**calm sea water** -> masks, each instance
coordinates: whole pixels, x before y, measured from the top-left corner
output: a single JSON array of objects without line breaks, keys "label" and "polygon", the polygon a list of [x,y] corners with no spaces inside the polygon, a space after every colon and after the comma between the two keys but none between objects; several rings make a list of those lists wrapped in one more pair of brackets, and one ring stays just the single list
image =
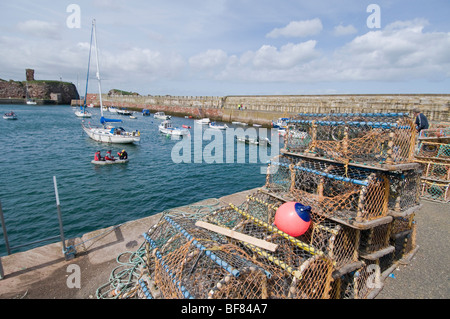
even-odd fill
[{"label": "calm sea water", "polygon": [[[93,141],[83,131],[80,124],[82,120],[74,115],[74,109],[70,106],[0,105],[1,115],[12,110],[18,115],[18,121],[0,120],[0,144],[1,148],[0,167],[1,178],[0,195],[10,246],[16,246],[58,235],[59,231],[53,176],[56,176],[66,238],[73,238],[94,230],[149,216],[176,207],[191,204],[207,198],[215,198],[264,185],[265,177],[260,170],[267,165],[262,155],[255,161],[250,159],[249,152],[255,154],[253,145],[245,146],[245,155],[234,148],[234,162],[225,161],[227,146],[224,138],[223,158],[225,163],[209,163],[220,154],[220,149],[212,150],[216,136],[207,140],[203,134],[195,135],[193,119],[173,118],[174,126],[191,125],[191,150],[190,162],[174,163],[172,151],[181,141],[168,138],[158,132],[159,120],[136,113],[137,119],[105,113],[110,117],[123,119],[122,126],[131,130],[138,129],[141,133],[141,143],[134,145],[104,144]],[[109,148],[114,155],[123,148],[127,150],[130,160],[127,164],[99,166],[91,164],[95,151],[101,150],[103,156]],[[89,109],[94,117],[85,120],[95,124],[99,123],[100,109]],[[199,145],[202,151],[200,163],[194,162],[195,153]],[[0,255],[7,255],[1,229]],[[13,250],[13,253],[49,243],[47,242]],[[268,157],[277,151],[273,146],[265,150]],[[201,141],[195,148],[194,141]],[[278,138],[275,134],[271,139]],[[231,128],[236,127],[228,123]]]}]

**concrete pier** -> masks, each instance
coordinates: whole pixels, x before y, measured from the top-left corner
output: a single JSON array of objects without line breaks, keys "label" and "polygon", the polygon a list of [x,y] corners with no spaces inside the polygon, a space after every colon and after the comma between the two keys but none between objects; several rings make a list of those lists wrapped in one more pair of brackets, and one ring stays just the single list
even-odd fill
[{"label": "concrete pier", "polygon": [[[74,259],[66,261],[63,255],[61,242],[2,257],[2,261],[5,277],[0,282],[0,299],[89,299],[96,298],[96,290],[108,281],[113,269],[118,266],[116,259],[122,253],[135,251],[144,241],[142,234],[158,221],[162,213],[155,215],[85,234],[81,237],[69,240],[66,244],[76,246],[77,254]],[[402,298],[407,299],[446,299],[450,297],[450,284],[448,280],[448,266],[450,262],[450,224],[449,219],[450,205],[436,202],[422,201],[423,207],[416,213],[417,229],[417,244],[419,248],[409,264],[400,266],[386,279],[384,287],[375,298],[382,299]],[[238,206],[245,201],[247,195],[254,193],[256,188],[217,199],[213,198],[173,209],[188,212],[202,205],[226,206],[231,203]],[[69,287],[68,283],[72,274],[74,265],[79,268],[81,276],[80,287]]]}]

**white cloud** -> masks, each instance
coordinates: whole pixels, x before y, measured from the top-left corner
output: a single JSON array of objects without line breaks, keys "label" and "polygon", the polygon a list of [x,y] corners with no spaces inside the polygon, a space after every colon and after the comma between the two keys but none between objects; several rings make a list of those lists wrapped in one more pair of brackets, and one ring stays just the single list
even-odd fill
[{"label": "white cloud", "polygon": [[17,27],[20,31],[29,35],[41,38],[54,39],[61,39],[60,31],[61,27],[56,23],[52,23],[44,21],[36,20],[29,20],[24,22],[18,23]]},{"label": "white cloud", "polygon": [[372,31],[357,37],[336,51],[334,55],[330,60],[338,62],[337,66],[342,72],[339,78],[343,80],[382,80],[386,81],[405,80],[424,77],[431,79],[449,75],[450,65],[450,33],[438,32],[422,32],[427,22],[424,20],[395,22],[378,31]]},{"label": "white cloud", "polygon": [[208,50],[205,52],[196,55],[190,58],[189,61],[190,66],[194,69],[201,70],[210,69],[214,68],[218,66],[222,66],[226,63],[228,58],[226,52],[222,50],[218,49],[219,50]]},{"label": "white cloud", "polygon": [[335,81],[341,83],[356,81],[379,81],[383,82],[400,81],[407,81],[416,79],[440,80],[450,77],[450,33],[440,32],[423,32],[427,21],[419,20],[411,21],[398,21],[381,30],[368,32],[335,49],[333,53],[325,55],[316,48],[317,42],[312,40],[296,44],[289,43],[279,48],[269,45],[263,45],[258,50],[244,52],[240,56],[234,55],[229,57],[227,65],[217,77],[219,79],[265,82],[288,82],[308,83],[331,82]]},{"label": "white cloud", "polygon": [[119,52],[103,51],[100,58],[101,59],[100,64],[104,73],[109,77],[116,77],[125,75],[134,76],[140,75],[147,78],[149,80],[154,80],[160,78],[172,78],[179,74],[185,66],[185,62],[182,56],[176,53],[165,53],[144,48],[133,47]]},{"label": "white cloud", "polygon": [[353,34],[357,33],[357,29],[352,25],[349,25],[345,26],[341,24],[335,27],[334,28],[333,34],[336,36],[341,36]]},{"label": "white cloud", "polygon": [[289,43],[283,46],[278,50],[276,47],[268,45],[263,46],[254,54],[253,65],[258,68],[286,69],[291,68],[299,64],[307,62],[312,59],[317,57],[318,53],[315,49],[316,41],[310,39],[309,41],[297,44]]},{"label": "white cloud", "polygon": [[269,45],[263,45],[258,50],[244,52],[241,56],[233,55],[228,58],[228,62],[226,66],[215,78],[222,80],[238,80],[264,82],[280,81],[284,82],[299,76],[296,71],[318,58],[320,54],[316,49],[316,41],[311,40],[297,44],[289,43],[279,48]]},{"label": "white cloud", "polygon": [[321,20],[317,18],[311,20],[295,21],[290,22],[288,25],[282,28],[276,28],[267,34],[266,37],[270,38],[289,37],[304,37],[319,34],[323,28]]}]

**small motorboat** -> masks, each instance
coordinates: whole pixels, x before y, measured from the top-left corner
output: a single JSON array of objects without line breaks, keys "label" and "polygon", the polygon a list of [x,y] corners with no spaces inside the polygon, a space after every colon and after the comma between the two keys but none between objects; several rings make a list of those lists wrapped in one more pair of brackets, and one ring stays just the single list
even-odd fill
[{"label": "small motorboat", "polygon": [[142,111],[142,115],[145,116],[150,116],[150,114],[151,114],[149,109],[143,109]]},{"label": "small motorboat", "polygon": [[194,121],[198,124],[205,125],[209,125],[210,121],[210,119],[208,118],[204,118]]},{"label": "small motorboat", "polygon": [[271,143],[269,139],[267,138],[254,137],[242,136],[238,136],[236,137],[237,141],[242,142],[247,144],[264,145],[270,145]]},{"label": "small motorboat", "polygon": [[17,120],[17,115],[12,111],[8,113],[6,113],[3,115],[3,119],[10,120]]},{"label": "small motorboat", "polygon": [[117,114],[130,116],[131,114],[132,116],[132,112],[129,110],[125,108],[121,108],[123,109],[117,109],[116,112]]},{"label": "small motorboat", "polygon": [[275,121],[272,121],[272,127],[275,128],[286,128],[287,126],[287,120],[288,122],[289,118],[279,118]]},{"label": "small motorboat", "polygon": [[164,114],[166,113],[159,111],[161,112],[157,112],[154,114],[154,118],[158,119],[167,120],[171,119],[171,116],[167,115]]},{"label": "small motorboat", "polygon": [[164,120],[159,126],[159,130],[160,132],[168,135],[181,136],[187,135],[189,134],[189,130],[185,128],[180,128],[174,127],[172,126],[172,122],[169,120]]},{"label": "small motorboat", "polygon": [[219,125],[215,122],[211,122],[210,124],[209,122],[209,127],[213,129],[224,130],[228,128],[229,127],[225,124],[223,125]]}]

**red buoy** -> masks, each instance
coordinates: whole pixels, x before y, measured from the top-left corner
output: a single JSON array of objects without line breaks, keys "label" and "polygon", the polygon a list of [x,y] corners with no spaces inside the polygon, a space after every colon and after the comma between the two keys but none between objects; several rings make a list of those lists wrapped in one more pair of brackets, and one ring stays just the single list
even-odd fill
[{"label": "red buoy", "polygon": [[274,223],[277,227],[277,228],[291,236],[296,237],[304,234],[308,229],[310,225],[311,221],[310,215],[311,207],[309,206],[305,206],[297,202],[287,202],[280,206],[276,211]]}]

